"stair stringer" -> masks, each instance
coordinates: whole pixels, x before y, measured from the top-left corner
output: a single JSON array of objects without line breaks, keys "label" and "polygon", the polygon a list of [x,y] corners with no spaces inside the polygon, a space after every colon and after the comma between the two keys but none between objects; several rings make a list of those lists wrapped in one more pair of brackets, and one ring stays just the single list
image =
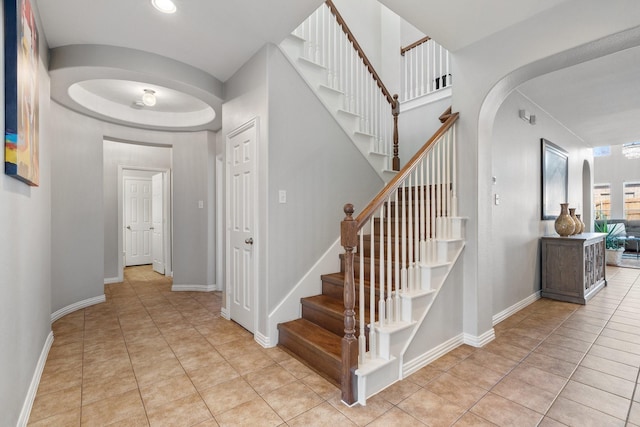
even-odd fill
[{"label": "stair stringer", "polygon": [[363,118],[357,114],[349,111],[344,107],[346,102],[344,93],[328,84],[329,77],[326,67],[305,57],[303,44],[305,40],[291,33],[278,46],[288,60],[325,107],[376,172],[386,184],[398,173],[390,169],[390,156],[376,151],[374,137],[360,131],[359,123]]},{"label": "stair stringer", "polygon": [[[426,276],[424,271],[434,269],[441,270],[446,269],[443,275],[441,271],[435,274],[427,273],[431,278],[431,284],[430,289],[420,289],[402,295],[403,321],[396,325],[382,326],[375,325],[378,344],[388,343],[389,348],[381,348],[380,353],[388,358],[381,357],[366,360],[364,364],[360,364],[356,372],[358,387],[358,404],[366,406],[366,399],[376,394],[400,380],[404,378],[405,367],[403,359],[406,352],[450,275],[465,247],[465,242],[461,236],[451,239],[437,239],[438,255],[438,261],[431,264],[424,264],[420,266],[422,277]],[[410,319],[406,319],[405,314],[407,309],[411,310]],[[455,219],[464,222],[464,217]],[[445,256],[447,261],[442,261]],[[461,342],[451,348],[463,343]]]}]

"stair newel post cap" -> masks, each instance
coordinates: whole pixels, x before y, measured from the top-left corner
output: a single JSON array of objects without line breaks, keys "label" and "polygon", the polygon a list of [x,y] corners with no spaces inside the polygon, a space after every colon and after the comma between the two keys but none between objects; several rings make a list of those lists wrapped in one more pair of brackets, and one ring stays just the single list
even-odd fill
[{"label": "stair newel post cap", "polygon": [[346,215],[341,224],[341,245],[345,248],[355,248],[357,245],[357,233],[358,227],[357,222],[352,216],[355,210],[352,204],[349,203],[344,205],[344,211]]}]

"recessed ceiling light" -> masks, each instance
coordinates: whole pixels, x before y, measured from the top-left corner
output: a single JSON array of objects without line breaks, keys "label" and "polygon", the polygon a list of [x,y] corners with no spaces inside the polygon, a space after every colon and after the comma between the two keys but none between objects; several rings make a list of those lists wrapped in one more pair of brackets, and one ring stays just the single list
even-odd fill
[{"label": "recessed ceiling light", "polygon": [[176,6],[172,0],[151,0],[152,5],[158,10],[161,12],[169,14],[176,12],[177,9]]}]

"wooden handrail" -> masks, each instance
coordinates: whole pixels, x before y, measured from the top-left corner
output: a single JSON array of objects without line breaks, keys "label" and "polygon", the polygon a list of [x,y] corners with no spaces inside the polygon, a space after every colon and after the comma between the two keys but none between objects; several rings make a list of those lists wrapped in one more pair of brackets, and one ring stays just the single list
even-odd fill
[{"label": "wooden handrail", "polygon": [[385,187],[363,210],[356,218],[357,230],[361,228],[381,206],[384,201],[391,195],[408,176],[413,168],[420,160],[425,152],[429,150],[435,142],[447,132],[453,126],[460,114],[456,112],[449,115],[445,122],[441,126],[438,130],[427,142],[396,175]]},{"label": "wooden handrail", "polygon": [[370,73],[371,74],[392,108],[396,108],[397,100],[390,93],[378,75],[370,61],[357,41],[341,15],[331,0],[326,0],[325,2],[332,13],[343,30],[343,31],[358,53]]},{"label": "wooden handrail", "polygon": [[459,113],[451,113],[449,108],[441,117],[448,116],[446,120],[438,130],[371,202],[365,208],[356,219],[353,218],[354,208],[352,204],[345,204],[344,209],[345,217],[341,223],[341,245],[345,248],[344,287],[344,335],[341,348],[342,369],[341,376],[341,388],[342,400],[350,405],[357,401],[357,388],[354,374],[358,364],[358,344],[355,334],[355,302],[354,251],[358,244],[358,232],[382,205],[399,187],[407,178],[423,157],[446,132],[452,127],[459,117]]},{"label": "wooden handrail", "polygon": [[432,39],[428,36],[425,36],[425,37],[405,47],[401,47],[400,53],[403,57],[404,56],[406,52]]}]

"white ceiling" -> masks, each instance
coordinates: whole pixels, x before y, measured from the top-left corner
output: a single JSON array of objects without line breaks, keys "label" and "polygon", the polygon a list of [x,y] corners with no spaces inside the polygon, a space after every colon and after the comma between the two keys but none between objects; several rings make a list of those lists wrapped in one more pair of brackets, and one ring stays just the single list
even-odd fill
[{"label": "white ceiling", "polygon": [[[51,48],[73,45],[105,45],[137,50],[172,59],[205,72],[221,85],[267,42],[278,43],[321,4],[322,0],[175,0],[178,10],[174,15],[164,15],[152,8],[149,0],[36,0],[44,34]],[[568,127],[589,145],[614,144],[640,139],[640,120],[636,120],[640,109],[640,51],[633,49],[536,78],[518,89]],[[569,0],[539,0],[532,2],[505,0],[448,0],[445,7],[440,0],[379,0],[384,4],[453,52],[559,5]],[[140,87],[127,83],[133,92],[124,92],[124,86],[116,90],[113,79],[104,88],[94,79],[108,80],[112,73],[95,73],[96,67],[75,66],[72,78],[64,78],[64,86],[94,80],[82,85],[110,102],[116,100],[131,111],[132,125],[155,128],[163,126],[148,126],[138,112],[130,108]],[[221,92],[198,97],[199,89],[188,92],[194,103],[204,102],[215,110],[217,117],[204,127],[214,130],[220,129]],[[137,68],[131,76],[116,75],[115,80],[159,85],[159,80],[152,72],[142,73]],[[70,105],[69,96],[54,95],[56,73],[52,73],[52,96],[63,98],[60,102],[78,111],[108,120],[104,114],[94,113],[85,107]],[[185,87],[178,82],[172,85],[165,79],[160,80],[168,90],[182,91]],[[158,109],[171,110],[171,106],[161,104],[159,97]],[[179,126],[171,129],[199,129],[203,127]]]},{"label": "white ceiling", "polygon": [[[133,82],[181,92],[185,83],[160,76],[162,70],[148,70],[145,75],[133,66],[129,74],[123,69],[122,60],[136,50],[158,55],[156,59],[169,58],[183,64],[183,74],[197,75],[202,71],[215,78],[219,86],[231,76],[266,43],[279,43],[321,4],[323,0],[174,0],[178,9],[175,14],[162,14],[153,8],[149,0],[35,0],[42,25],[41,31],[51,49],[74,45],[104,45],[123,49],[123,54],[118,56],[117,68],[103,62],[98,68],[93,64],[62,64],[57,72],[52,74],[52,97],[57,101],[81,113],[118,123],[147,128],[173,130],[197,130],[205,128],[217,131],[221,126],[220,113],[222,93],[211,93],[196,97],[203,87],[188,91],[182,102],[190,95],[193,102],[204,102],[214,109],[216,117],[205,124],[193,125],[193,119],[170,123],[159,115],[165,111],[165,118],[182,112],[158,96],[157,106],[136,111],[130,108],[133,101],[142,95]],[[90,104],[80,104],[67,94],[68,88],[76,84],[93,93]],[[113,117],[114,102],[120,105],[119,110],[128,109],[129,120],[121,120],[121,113]],[[113,67],[118,69],[117,77],[111,78]],[[188,72],[191,66],[201,71]],[[166,68],[175,68],[173,64],[168,63]]]}]

